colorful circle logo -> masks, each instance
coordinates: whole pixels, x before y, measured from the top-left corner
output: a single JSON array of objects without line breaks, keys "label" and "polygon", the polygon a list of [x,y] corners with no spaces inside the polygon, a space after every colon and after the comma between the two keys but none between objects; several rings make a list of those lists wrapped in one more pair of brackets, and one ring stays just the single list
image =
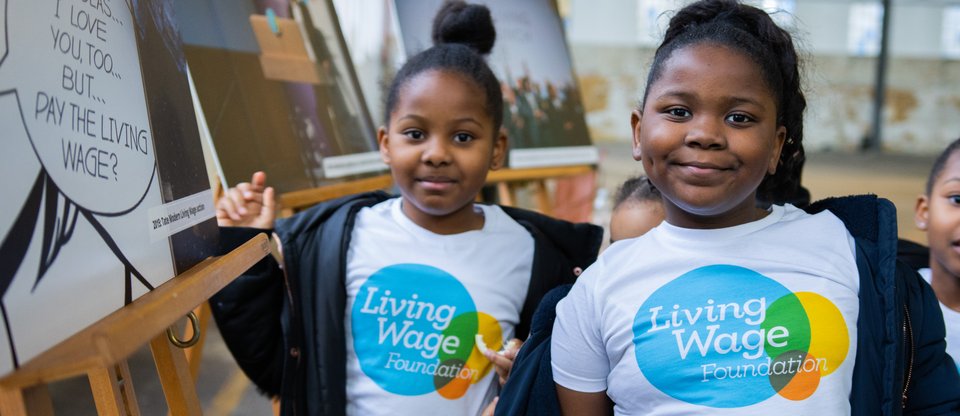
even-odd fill
[{"label": "colorful circle logo", "polygon": [[657,290],[645,301],[636,314],[633,326],[635,353],[640,370],[653,386],[669,396],[688,403],[719,408],[735,408],[753,405],[776,395],[791,400],[804,400],[816,391],[822,378],[831,374],[842,364],[848,352],[849,338],[846,322],[837,307],[821,295],[809,292],[792,293],[779,283],[752,270],[733,265],[714,265],[696,269],[682,275]]},{"label": "colorful circle logo", "polygon": [[499,324],[490,314],[478,312],[468,290],[449,273],[434,267],[416,264],[399,264],[384,268],[371,275],[358,292],[352,310],[352,331],[355,349],[363,372],[382,388],[394,394],[413,396],[436,391],[443,397],[451,399],[462,397],[470,386],[483,378],[491,369],[492,365],[475,346],[476,334],[481,334],[490,348],[501,348],[502,335]]}]

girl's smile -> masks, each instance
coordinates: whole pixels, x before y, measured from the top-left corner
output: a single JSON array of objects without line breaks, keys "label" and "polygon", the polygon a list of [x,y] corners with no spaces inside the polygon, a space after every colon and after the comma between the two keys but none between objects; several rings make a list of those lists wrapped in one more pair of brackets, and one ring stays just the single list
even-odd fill
[{"label": "girl's smile", "polygon": [[704,160],[693,160],[687,161],[679,161],[672,163],[676,166],[677,174],[685,176],[687,181],[691,183],[697,183],[703,186],[707,186],[712,182],[718,182],[723,180],[722,176],[733,172],[736,169],[733,163]]},{"label": "girl's smile", "polygon": [[452,178],[444,176],[427,176],[425,177],[416,179],[416,182],[426,190],[431,191],[441,192],[449,190],[456,184],[456,181]]}]

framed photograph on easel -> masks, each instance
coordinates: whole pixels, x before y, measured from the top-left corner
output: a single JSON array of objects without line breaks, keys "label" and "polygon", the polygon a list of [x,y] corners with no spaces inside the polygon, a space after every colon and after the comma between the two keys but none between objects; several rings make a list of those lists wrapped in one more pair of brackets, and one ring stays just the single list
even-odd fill
[{"label": "framed photograph on easel", "polygon": [[[584,111],[560,17],[553,0],[476,0],[489,8],[497,31],[497,39],[488,61],[501,83],[505,106],[504,126],[507,130],[510,149],[508,165],[513,168],[596,164],[599,154],[591,142],[585,119]],[[431,46],[430,22],[444,0],[395,0],[397,17],[405,53],[410,56]]]},{"label": "framed photograph on easel", "polygon": [[399,40],[400,36],[396,21],[396,14],[394,0],[333,0],[339,21],[341,30],[344,35],[362,90],[375,125],[381,126],[386,123],[385,104],[387,91],[396,73],[405,61],[405,55]]},{"label": "framed photograph on easel", "polygon": [[176,0],[189,66],[226,187],[249,179],[253,170],[267,171],[268,182],[282,194],[349,181],[386,171],[377,151],[375,131],[338,24],[335,10],[329,0],[296,1],[278,0]]}]

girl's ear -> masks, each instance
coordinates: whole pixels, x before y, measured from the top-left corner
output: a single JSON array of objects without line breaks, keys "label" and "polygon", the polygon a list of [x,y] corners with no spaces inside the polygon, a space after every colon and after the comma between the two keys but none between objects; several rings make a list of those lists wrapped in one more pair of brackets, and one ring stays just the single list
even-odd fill
[{"label": "girl's ear", "polygon": [[782,125],[778,127],[774,144],[775,148],[768,163],[768,167],[767,171],[769,175],[775,174],[780,162],[780,156],[783,150],[783,147],[786,140],[786,133],[787,135],[786,127]]},{"label": "girl's ear", "polygon": [[502,168],[505,164],[508,151],[508,147],[507,136],[504,128],[501,128],[494,140],[493,153],[490,166],[490,170],[496,170]]},{"label": "girl's ear", "polygon": [[377,140],[382,161],[389,166],[390,163],[390,156],[388,142],[388,134],[387,130],[385,126],[379,126],[377,133]]},{"label": "girl's ear", "polygon": [[631,113],[631,125],[633,136],[633,152],[632,150],[633,158],[637,161],[641,161],[642,157],[640,143],[642,110],[636,109]]},{"label": "girl's ear", "polygon": [[914,218],[916,227],[923,231],[927,231],[929,223],[929,196],[921,194],[917,199]]}]

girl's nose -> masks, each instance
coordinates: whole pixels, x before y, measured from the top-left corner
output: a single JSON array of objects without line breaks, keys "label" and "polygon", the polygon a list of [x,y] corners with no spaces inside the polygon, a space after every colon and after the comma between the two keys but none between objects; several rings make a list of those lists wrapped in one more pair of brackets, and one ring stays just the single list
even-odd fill
[{"label": "girl's nose", "polygon": [[723,131],[723,122],[722,118],[710,117],[702,116],[695,119],[686,125],[690,127],[684,139],[687,146],[699,147],[705,149],[721,149],[725,148],[727,144]]},{"label": "girl's nose", "polygon": [[449,150],[447,141],[437,138],[430,138],[426,143],[421,158],[422,162],[432,166],[440,166],[451,163],[451,153]]}]

